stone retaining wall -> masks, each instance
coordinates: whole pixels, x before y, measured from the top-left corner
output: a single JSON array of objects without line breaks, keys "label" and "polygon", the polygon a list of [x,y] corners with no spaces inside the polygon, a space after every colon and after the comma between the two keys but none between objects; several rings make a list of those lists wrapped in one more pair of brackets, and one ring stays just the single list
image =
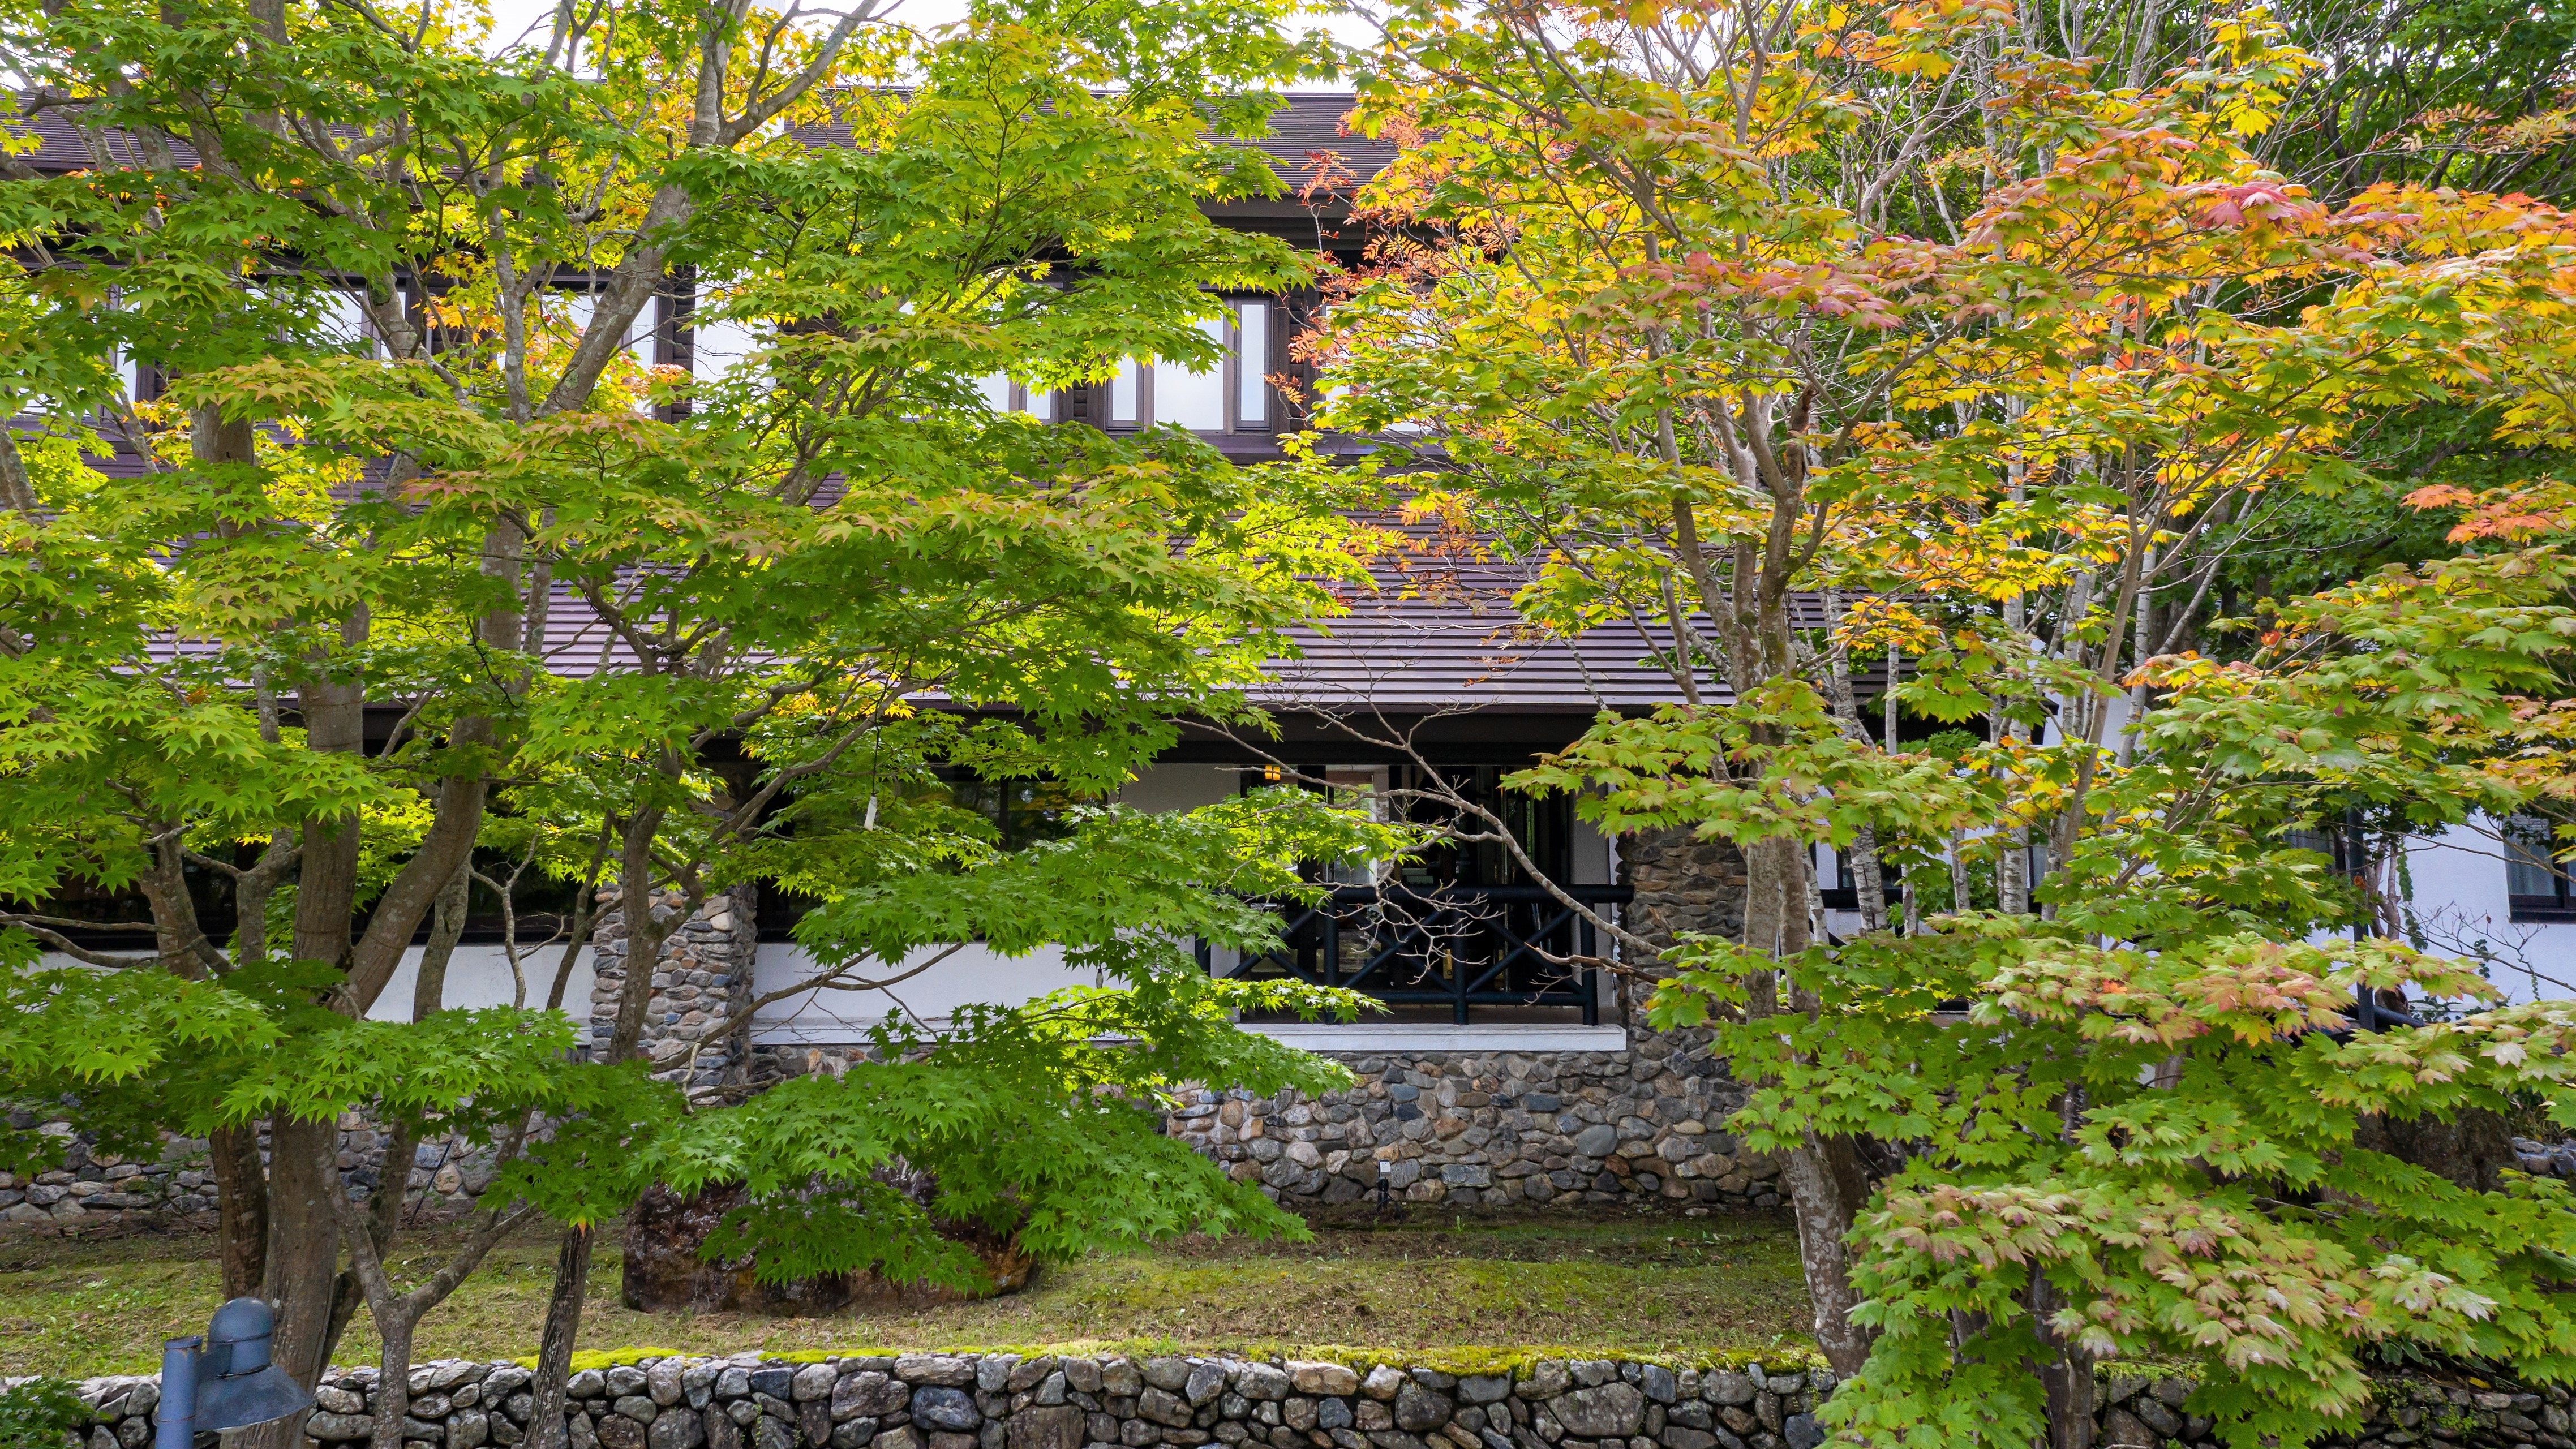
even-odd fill
[{"label": "stone retaining wall", "polygon": [[1778,1163],[1744,1148],[1720,1126],[1744,1100],[1698,1033],[1650,1033],[1632,1026],[1631,1049],[1623,1052],[1334,1054],[1360,1079],[1354,1088],[1313,1100],[1202,1090],[1171,1115],[1171,1130],[1286,1205],[1300,1207],[1373,1201],[1383,1162],[1391,1198],[1451,1206],[1661,1204],[1689,1211],[1778,1207]]},{"label": "stone retaining wall", "polygon": [[[60,1168],[25,1178],[0,1171],[0,1226],[35,1232],[121,1231],[180,1227],[213,1228],[217,1213],[216,1187],[204,1140],[165,1135],[158,1158],[132,1161],[98,1149],[66,1121],[50,1120],[23,1108],[7,1114],[11,1125],[64,1139],[65,1157]],[[444,1138],[416,1145],[405,1185],[423,1218],[443,1218],[467,1212],[495,1174],[494,1152]],[[363,1196],[384,1180],[388,1141],[372,1124],[351,1113],[342,1121],[339,1162]]]},{"label": "stone retaining wall", "polygon": [[[1186,1357],[1065,1357],[965,1353],[841,1358],[800,1365],[747,1354],[724,1359],[668,1357],[574,1375],[568,1428],[573,1449],[1152,1449],[1156,1446],[1291,1449],[1812,1449],[1823,1437],[1810,1412],[1833,1381],[1802,1364],[1683,1370],[1639,1362],[1542,1360],[1511,1370],[1461,1376],[1424,1367]],[[2385,1384],[2367,1433],[2346,1443],[2369,1449],[2410,1444],[2570,1446],[2567,1391],[2477,1390],[2410,1381]],[[406,1438],[412,1449],[478,1449],[524,1443],[532,1400],[526,1368],[445,1361],[415,1368]],[[2183,1415],[2188,1383],[2116,1375],[2106,1383],[2101,1443],[2111,1449],[2214,1445],[2207,1421]],[[80,1386],[98,1421],[86,1427],[84,1449],[141,1449],[150,1442],[159,1389],[154,1379],[109,1378]],[[333,1447],[365,1438],[375,1372],[358,1369],[326,1379],[306,1424],[307,1443]]]}]

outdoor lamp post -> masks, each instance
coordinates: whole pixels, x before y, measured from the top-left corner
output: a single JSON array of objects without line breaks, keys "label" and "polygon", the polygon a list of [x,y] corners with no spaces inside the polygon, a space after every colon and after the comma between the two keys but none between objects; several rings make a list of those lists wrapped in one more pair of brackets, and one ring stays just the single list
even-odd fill
[{"label": "outdoor lamp post", "polygon": [[192,1449],[194,1434],[254,1426],[297,1413],[311,1406],[314,1398],[271,1362],[272,1309],[260,1299],[245,1297],[227,1301],[216,1310],[206,1335],[165,1340],[155,1449]]}]

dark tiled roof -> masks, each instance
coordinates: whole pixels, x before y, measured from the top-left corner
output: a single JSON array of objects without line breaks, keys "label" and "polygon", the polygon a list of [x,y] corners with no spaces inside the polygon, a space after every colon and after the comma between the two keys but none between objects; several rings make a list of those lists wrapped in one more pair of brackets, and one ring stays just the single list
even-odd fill
[{"label": "dark tiled roof", "polygon": [[1349,93],[1294,92],[1286,94],[1286,105],[1270,117],[1270,132],[1257,143],[1274,158],[1281,176],[1294,188],[1313,178],[1319,158],[1330,168],[1329,175],[1347,174],[1361,181],[1374,176],[1394,160],[1398,148],[1391,142],[1347,132],[1344,121],[1355,100]]},{"label": "dark tiled roof", "polygon": [[[1347,190],[1354,182],[1372,177],[1392,161],[1398,149],[1393,143],[1346,132],[1344,121],[1356,98],[1349,92],[1282,92],[1285,104],[1269,116],[1269,131],[1253,143],[1272,158],[1277,171],[1293,191],[1320,179],[1332,190]],[[796,138],[815,146],[845,146],[851,142],[852,127],[836,122],[800,128]]]},{"label": "dark tiled roof", "polygon": [[[1671,630],[1660,623],[1607,622],[1571,638],[1534,630],[1518,614],[1512,597],[1538,576],[1539,560],[1506,558],[1453,545],[1437,548],[1421,529],[1404,530],[1421,550],[1375,566],[1376,588],[1347,597],[1348,613],[1292,632],[1301,657],[1275,660],[1259,699],[1268,708],[1338,714],[1364,709],[1405,716],[1463,712],[1588,715],[1603,709],[1638,713],[1683,697],[1659,659],[1670,650]],[[1824,599],[1802,594],[1792,600],[1799,628],[1820,629],[1829,623]],[[1863,694],[1876,693],[1880,669],[1856,670],[1855,683]],[[1722,687],[1705,697],[1727,699]]]},{"label": "dark tiled roof", "polygon": [[[18,114],[10,118],[10,127],[23,135],[32,130],[39,143],[36,149],[16,158],[19,163],[40,171],[59,172],[88,169],[100,163],[92,154],[88,140],[61,110],[50,108],[39,111],[31,120],[24,116],[24,100],[22,96]],[[139,169],[146,162],[129,134],[110,130],[100,135],[108,166]],[[198,158],[191,146],[173,144],[173,163],[183,167],[196,165]]]},{"label": "dark tiled roof", "polygon": [[[1531,569],[1511,561],[1408,560],[1376,570],[1377,588],[1349,593],[1346,614],[1290,631],[1298,656],[1273,660],[1254,698],[1270,709],[1336,715],[1364,709],[1407,716],[1466,712],[1587,716],[1599,710],[1640,711],[1680,698],[1669,677],[1649,656],[1666,642],[1664,633],[1608,624],[1572,640],[1536,634],[1522,625],[1509,600]],[[544,657],[549,672],[567,678],[633,664],[633,653],[584,600],[558,585],[549,604]]]},{"label": "dark tiled roof", "polygon": [[[1296,655],[1274,659],[1254,697],[1272,710],[1333,715],[1367,710],[1405,717],[1460,713],[1587,716],[1602,709],[1638,713],[1681,698],[1669,675],[1655,660],[1670,647],[1670,630],[1660,624],[1605,623],[1571,639],[1536,631],[1519,616],[1512,598],[1537,575],[1537,560],[1508,558],[1421,527],[1376,520],[1404,537],[1406,548],[1383,555],[1371,568],[1372,586],[1343,590],[1344,613],[1289,631]],[[549,597],[542,655],[548,671],[565,678],[634,665],[634,653],[585,600],[560,582]],[[1799,628],[1820,629],[1829,623],[1823,599],[1801,594],[1793,602]],[[144,470],[130,449],[87,460],[112,475],[135,477]],[[1861,694],[1876,693],[1882,669],[1874,663],[1854,672]],[[817,492],[813,506],[828,508],[842,492],[836,477]],[[382,483],[381,463],[367,468],[367,483]],[[157,655],[191,652],[160,640]]]}]

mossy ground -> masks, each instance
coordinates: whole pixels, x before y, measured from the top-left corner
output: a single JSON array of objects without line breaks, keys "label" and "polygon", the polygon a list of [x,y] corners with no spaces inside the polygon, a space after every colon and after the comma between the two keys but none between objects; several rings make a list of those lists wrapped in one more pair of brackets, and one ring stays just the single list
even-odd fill
[{"label": "mossy ground", "polygon": [[[1308,1244],[1187,1239],[1149,1252],[1096,1256],[1045,1271],[1027,1292],[983,1303],[805,1319],[635,1313],[619,1305],[615,1242],[598,1252],[579,1347],[596,1352],[641,1344],[690,1352],[845,1352],[880,1346],[1171,1347],[1199,1350],[1407,1350],[1416,1361],[1509,1362],[1534,1346],[1695,1360],[1803,1348],[1808,1318],[1791,1229],[1785,1220],[1759,1217],[1484,1220],[1417,1209],[1397,1223],[1320,1225]],[[212,1237],[195,1234],[87,1240],[0,1238],[0,1374],[90,1375],[151,1370],[163,1337],[200,1330],[220,1291]],[[516,1358],[533,1353],[553,1266],[554,1234],[535,1229],[501,1245],[463,1289],[425,1321],[416,1357]],[[454,1243],[452,1229],[418,1229],[397,1246],[398,1277],[418,1276]],[[371,1362],[376,1347],[363,1314],[341,1347],[342,1362]]]}]

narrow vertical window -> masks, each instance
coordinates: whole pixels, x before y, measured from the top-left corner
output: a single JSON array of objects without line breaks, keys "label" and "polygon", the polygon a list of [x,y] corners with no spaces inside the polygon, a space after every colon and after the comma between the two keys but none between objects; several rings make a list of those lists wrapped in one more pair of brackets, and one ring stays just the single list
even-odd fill
[{"label": "narrow vertical window", "polygon": [[1258,301],[1238,302],[1236,309],[1238,340],[1236,351],[1238,376],[1237,425],[1253,429],[1266,425],[1269,387],[1266,374],[1269,355],[1269,303]]},{"label": "narrow vertical window", "polygon": [[[631,324],[629,332],[619,345],[640,365],[653,366],[661,298],[650,299]],[[592,293],[576,293],[565,297],[565,311],[579,334],[587,333],[598,311],[603,296]]]},{"label": "narrow vertical window", "polygon": [[997,412],[1023,413],[1040,422],[1053,421],[1053,393],[1012,380],[1007,373],[992,373],[975,378],[975,386],[988,407]]},{"label": "narrow vertical window", "polygon": [[1139,421],[1140,366],[1132,361],[1122,364],[1113,377],[1110,388],[1109,421],[1114,424],[1136,425]]}]

